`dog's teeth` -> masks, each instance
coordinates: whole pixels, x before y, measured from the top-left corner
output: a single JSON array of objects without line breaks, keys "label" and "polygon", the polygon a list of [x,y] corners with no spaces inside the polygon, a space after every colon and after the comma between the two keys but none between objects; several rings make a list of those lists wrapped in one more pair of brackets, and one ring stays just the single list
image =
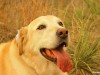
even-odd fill
[{"label": "dog's teeth", "polygon": [[68,49],[67,48],[64,44],[63,49],[64,51]]}]

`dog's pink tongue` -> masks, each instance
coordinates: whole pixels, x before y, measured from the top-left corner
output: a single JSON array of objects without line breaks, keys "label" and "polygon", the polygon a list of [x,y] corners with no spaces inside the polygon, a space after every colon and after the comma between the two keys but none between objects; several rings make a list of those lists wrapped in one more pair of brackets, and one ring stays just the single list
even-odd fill
[{"label": "dog's pink tongue", "polygon": [[68,53],[63,51],[64,50],[59,51],[55,50],[52,51],[53,53],[57,58],[57,66],[64,72],[69,72],[71,70],[72,66],[72,62],[71,61]]}]

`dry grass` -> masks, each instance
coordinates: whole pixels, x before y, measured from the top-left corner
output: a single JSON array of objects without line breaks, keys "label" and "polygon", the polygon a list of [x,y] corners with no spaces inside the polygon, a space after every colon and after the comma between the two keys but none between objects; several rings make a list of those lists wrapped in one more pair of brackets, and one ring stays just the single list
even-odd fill
[{"label": "dry grass", "polygon": [[[10,36],[6,35],[7,34],[11,33],[12,35],[11,34],[12,38],[11,39],[14,37],[17,32],[17,29],[23,26],[24,26],[28,25],[31,21],[38,17],[42,15],[46,15],[50,14],[57,15],[63,15],[61,14],[63,13],[59,14],[58,11],[59,10],[61,12],[59,9],[57,10],[58,9],[53,8],[55,7],[54,3],[55,5],[55,1],[51,0],[52,1],[48,0],[40,0],[42,1],[38,0],[28,0],[30,1],[24,0],[0,0],[0,34],[1,38],[0,42],[3,42],[9,40],[9,38],[5,38]],[[62,0],[62,3],[57,6],[58,7],[59,7],[63,6],[63,1],[65,0]],[[2,39],[4,36],[5,40]],[[9,30],[9,32],[6,31]],[[1,27],[3,26],[4,28]]]},{"label": "dry grass", "polygon": [[[99,26],[99,23],[100,17],[96,16],[99,14],[95,15],[94,14],[93,16],[94,10],[92,7],[92,10],[91,10],[91,6],[89,6],[88,1],[86,4],[85,0],[75,0],[77,1],[71,0],[60,0],[62,1],[56,0],[28,0],[30,1],[24,0],[0,0],[0,35],[2,39],[4,36],[5,38],[5,40],[3,40],[1,39],[0,42],[2,42],[6,40],[12,39],[16,34],[17,33],[17,29],[23,26],[24,26],[28,25],[31,21],[38,17],[42,15],[46,15],[50,14],[55,15],[61,18],[65,23],[67,28],[71,30],[70,33],[71,31],[72,39],[75,39],[78,37],[75,38],[74,35],[76,36],[76,33],[78,33],[82,20],[87,21],[88,17],[92,15],[91,20],[91,22],[90,19],[88,23],[90,26],[90,23],[94,26],[94,23],[97,27],[95,27],[99,29],[96,30],[99,30],[100,28],[97,26]],[[5,37],[10,37],[8,36],[13,36],[9,38],[8,38]],[[100,2],[95,2],[95,4],[98,3]],[[11,35],[6,35],[6,34],[10,34]],[[100,11],[96,12],[99,13],[99,12]],[[9,30],[9,32],[6,31]],[[97,33],[99,32],[97,31],[96,31]],[[4,28],[1,27],[3,26]],[[92,11],[93,10],[93,12],[90,11]]]},{"label": "dry grass", "polygon": [[[95,44],[91,42],[94,41],[99,37],[100,39],[100,1],[98,0],[0,0],[0,43],[3,42],[10,40],[15,37],[16,33],[17,33],[17,29],[22,28],[20,27],[28,25],[32,20],[33,20],[38,17],[42,15],[55,15],[61,18],[64,22],[66,26],[66,28],[68,28],[70,32],[71,40],[69,47],[69,48],[73,48],[73,50],[79,50],[78,52],[81,50],[77,48],[81,45],[83,50],[80,51],[84,52],[84,47],[88,46],[87,47],[85,53],[90,47],[91,46],[83,43],[86,43],[86,41],[81,44],[78,44],[83,40],[77,40],[77,38],[79,39],[80,35],[84,39],[85,36],[86,38],[86,35],[82,36],[82,35],[84,34],[80,32],[82,31],[83,32],[85,31],[84,29],[82,30],[82,28],[86,26],[86,32],[87,33],[89,32],[91,39],[90,37],[88,42],[93,44],[91,44],[94,48]],[[88,74],[84,74],[83,70],[81,70],[82,75],[90,75]],[[97,45],[95,48],[98,48],[100,51],[100,47],[99,49]],[[91,53],[91,51],[89,52],[88,50],[88,53]],[[77,58],[76,56],[76,58],[74,57],[76,60]],[[83,57],[80,55],[79,55],[79,56]],[[82,61],[84,61],[83,58]],[[78,70],[77,67],[76,70]],[[76,63],[75,61],[74,63]],[[76,75],[78,75],[77,73]],[[81,75],[80,73],[79,75]],[[100,43],[99,44],[100,46]]]},{"label": "dry grass", "polygon": [[[17,29],[23,26],[28,25],[31,21],[37,17],[42,15],[46,15],[48,10],[47,9],[49,5],[49,2],[46,0],[45,1],[41,0],[41,2],[38,0],[29,0],[31,1],[23,0],[1,0],[0,3],[0,35],[1,37],[0,42],[6,41],[10,39],[5,37],[9,37],[9,35],[5,35],[7,34],[11,34],[10,36],[13,36],[9,38],[11,39],[16,35],[17,31]],[[1,38],[5,38],[5,40],[3,39]]]}]

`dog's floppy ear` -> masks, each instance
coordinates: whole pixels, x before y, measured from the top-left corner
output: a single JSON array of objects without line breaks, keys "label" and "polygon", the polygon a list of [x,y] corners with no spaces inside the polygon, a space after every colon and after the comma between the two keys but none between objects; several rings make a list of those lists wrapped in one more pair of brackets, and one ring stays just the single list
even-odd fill
[{"label": "dog's floppy ear", "polygon": [[23,47],[26,43],[27,41],[27,28],[26,27],[22,27],[19,32],[18,35],[18,43],[19,53],[21,56],[24,52]]}]

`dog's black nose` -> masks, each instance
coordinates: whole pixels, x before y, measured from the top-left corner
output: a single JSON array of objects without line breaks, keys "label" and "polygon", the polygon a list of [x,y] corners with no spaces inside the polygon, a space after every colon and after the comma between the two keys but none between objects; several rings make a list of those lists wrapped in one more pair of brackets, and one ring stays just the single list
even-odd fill
[{"label": "dog's black nose", "polygon": [[58,29],[56,34],[58,34],[56,35],[62,39],[66,39],[68,35],[68,30],[64,28],[60,28],[61,29]]}]

